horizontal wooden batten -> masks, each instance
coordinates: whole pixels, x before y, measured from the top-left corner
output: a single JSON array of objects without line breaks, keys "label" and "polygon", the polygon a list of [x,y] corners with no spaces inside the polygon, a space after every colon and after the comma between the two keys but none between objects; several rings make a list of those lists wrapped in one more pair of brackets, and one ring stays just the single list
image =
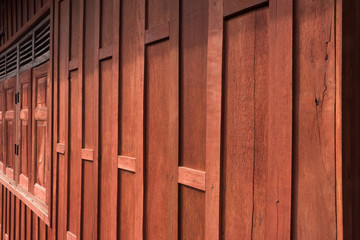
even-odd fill
[{"label": "horizontal wooden batten", "polygon": [[27,121],[29,120],[28,116],[29,112],[28,109],[22,109],[20,112],[20,120]]},{"label": "horizontal wooden batten", "polygon": [[0,172],[0,184],[4,185],[5,189],[6,188],[33,211],[36,215],[48,225],[50,223],[48,215],[48,208],[45,204],[40,202],[37,198],[26,191],[21,185],[15,186],[15,181],[11,179],[7,176]]},{"label": "horizontal wooden batten", "polygon": [[82,149],[82,159],[85,160],[93,162],[94,160],[94,150],[92,149]]},{"label": "horizontal wooden batten", "polygon": [[78,60],[79,59],[75,58],[73,59],[70,61],[69,61],[68,65],[69,71],[73,71],[78,69]]},{"label": "horizontal wooden batten", "polygon": [[8,120],[13,120],[15,116],[15,112],[12,110],[8,111],[6,111],[5,114],[5,119]]},{"label": "horizontal wooden batten", "polygon": [[266,3],[269,1],[267,0],[227,0],[229,1],[224,1],[224,17],[227,17],[246,10],[252,8],[253,8]]},{"label": "horizontal wooden batten", "polygon": [[155,42],[169,37],[170,28],[170,24],[171,23],[167,22],[163,24],[146,30],[145,35],[145,44],[149,44]]},{"label": "horizontal wooden batten", "polygon": [[123,156],[119,155],[118,158],[118,168],[124,170],[136,173],[136,159],[131,157]]},{"label": "horizontal wooden batten", "polygon": [[65,239],[70,240],[76,240],[76,235],[75,235],[69,231],[67,231],[67,238]]},{"label": "horizontal wooden batten", "polygon": [[46,121],[47,119],[47,108],[36,108],[35,112],[34,116],[35,114],[35,120],[40,121]]},{"label": "horizontal wooden batten", "polygon": [[178,171],[178,183],[200,190],[205,191],[206,173],[203,171],[193,169],[185,167],[179,166]]},{"label": "horizontal wooden batten", "polygon": [[108,47],[104,47],[99,49],[99,60],[103,60],[109,58],[111,58],[113,53],[113,51],[112,46]]},{"label": "horizontal wooden batten", "polygon": [[65,144],[61,143],[57,143],[56,148],[56,152],[61,154],[65,154]]}]

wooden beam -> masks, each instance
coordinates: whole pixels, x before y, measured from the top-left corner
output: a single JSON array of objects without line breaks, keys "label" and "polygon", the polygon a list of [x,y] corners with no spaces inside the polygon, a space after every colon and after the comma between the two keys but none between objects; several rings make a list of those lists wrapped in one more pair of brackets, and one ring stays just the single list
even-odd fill
[{"label": "wooden beam", "polygon": [[293,112],[292,97],[292,82],[293,72],[292,68],[293,50],[293,1],[285,0],[270,0],[269,5],[269,42],[272,44],[269,50],[269,121],[268,148],[268,176],[267,207],[265,239],[291,239],[291,184],[292,162],[292,116]]},{"label": "wooden beam", "polygon": [[122,156],[118,156],[118,168],[124,170],[136,173],[136,159],[131,157]]},{"label": "wooden beam", "polygon": [[167,22],[163,24],[146,30],[145,35],[145,44],[148,44],[156,42],[163,39],[169,38],[170,30],[170,24],[171,23]]},{"label": "wooden beam", "polygon": [[76,236],[77,235],[75,235],[69,231],[67,231],[67,240],[76,240],[77,239]]},{"label": "wooden beam", "polygon": [[178,183],[194,188],[200,190],[205,191],[205,179],[206,173],[203,171],[201,171],[185,167],[179,166],[178,171]]}]

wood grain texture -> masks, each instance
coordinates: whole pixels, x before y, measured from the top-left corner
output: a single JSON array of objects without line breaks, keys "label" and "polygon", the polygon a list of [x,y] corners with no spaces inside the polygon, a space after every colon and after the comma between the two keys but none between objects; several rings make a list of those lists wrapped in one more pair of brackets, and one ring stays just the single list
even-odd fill
[{"label": "wood grain texture", "polygon": [[197,189],[204,191],[205,191],[205,177],[206,173],[202,171],[196,170],[189,168],[183,167],[179,167],[178,174],[178,182],[181,184]]},{"label": "wood grain texture", "polygon": [[206,103],[206,170],[207,178],[206,182],[205,211],[205,239],[219,239],[220,235],[220,157],[221,151],[220,147],[221,137],[221,102],[222,80],[222,66],[223,56],[222,52],[223,48],[223,0],[218,0],[213,2],[213,4],[209,4],[208,40],[207,57],[207,68]]},{"label": "wood grain texture", "polygon": [[[295,23],[294,32],[294,86],[294,131],[293,178],[294,182],[293,187],[292,239],[321,238],[336,239],[336,196],[335,125],[335,29],[335,1],[303,1],[294,3],[294,19]],[[321,8],[321,14],[317,13]]]}]

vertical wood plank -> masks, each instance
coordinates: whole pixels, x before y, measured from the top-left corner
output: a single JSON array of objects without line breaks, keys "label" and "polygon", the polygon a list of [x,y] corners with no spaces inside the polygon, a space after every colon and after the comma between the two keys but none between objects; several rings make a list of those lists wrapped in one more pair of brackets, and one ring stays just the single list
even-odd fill
[{"label": "vertical wood plank", "polygon": [[170,96],[169,107],[169,146],[171,146],[169,150],[169,156],[173,161],[169,161],[169,169],[171,177],[169,205],[170,225],[169,233],[168,237],[171,239],[178,239],[178,181],[179,147],[179,45],[180,7],[180,0],[171,0],[170,21],[170,65],[171,77],[168,91]]},{"label": "vertical wood plank", "polygon": [[269,43],[271,43],[269,50],[269,70],[269,124],[268,171],[267,210],[265,235],[266,239],[289,239],[291,232],[291,183],[292,161],[292,41],[293,5],[292,1],[286,0],[270,0],[269,5]]},{"label": "vertical wood plank", "polygon": [[220,227],[220,160],[221,122],[221,102],[222,80],[222,60],[223,38],[223,0],[217,0],[209,3],[208,41],[207,60],[207,80],[206,115],[206,184],[205,188],[206,193],[205,198],[205,239],[219,239],[220,235],[219,227]]},{"label": "vertical wood plank", "polygon": [[136,29],[137,33],[136,42],[136,58],[135,62],[136,66],[135,74],[136,94],[137,98],[136,107],[137,114],[136,115],[136,160],[137,158],[136,164],[135,187],[135,204],[134,239],[139,240],[144,238],[143,230],[144,218],[144,148],[144,101],[145,57],[145,46],[144,42],[145,32],[145,16],[146,0],[140,0],[136,2]]},{"label": "vertical wood plank", "polygon": [[336,77],[335,75],[336,81],[335,85],[336,91],[336,120],[336,130],[335,128],[336,136],[335,142],[336,176],[336,207],[337,215],[336,219],[337,223],[337,240],[344,240],[344,228],[343,205],[343,166],[343,151],[342,147],[343,143],[342,139],[343,137],[342,127],[343,123],[342,118],[343,112],[342,103],[343,105],[342,96],[342,90],[343,92],[342,83],[343,64],[342,60],[343,56],[342,52],[343,50],[342,46],[343,42],[343,28],[343,0],[337,0],[336,3],[335,31],[336,51],[335,53],[336,59],[335,58],[336,64],[335,68]]}]

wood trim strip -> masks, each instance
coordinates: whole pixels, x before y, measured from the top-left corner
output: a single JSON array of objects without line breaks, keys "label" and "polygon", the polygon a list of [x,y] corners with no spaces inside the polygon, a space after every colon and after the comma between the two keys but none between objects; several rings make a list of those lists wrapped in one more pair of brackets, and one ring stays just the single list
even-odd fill
[{"label": "wood trim strip", "polygon": [[57,143],[56,148],[56,152],[61,154],[65,154],[65,144],[61,143]]},{"label": "wood trim strip", "polygon": [[53,1],[47,1],[43,6],[27,23],[22,26],[20,30],[16,32],[13,36],[6,41],[4,45],[0,47],[0,53],[1,53],[19,39],[35,24],[39,21],[46,12],[50,9],[51,3]]},{"label": "wood trim strip", "polygon": [[146,30],[145,33],[145,44],[148,44],[156,42],[163,39],[169,38],[170,34],[170,22],[167,22],[163,24]]},{"label": "wood trim strip", "polygon": [[69,61],[68,66],[69,71],[73,71],[78,69],[78,60],[77,58],[73,58],[73,59]]},{"label": "wood trim strip", "polygon": [[178,183],[194,188],[200,190],[205,191],[206,175],[207,174],[203,171],[201,171],[185,167],[179,166],[178,171]]},{"label": "wood trim strip", "polygon": [[28,177],[22,174],[20,174],[19,179],[19,183],[21,186],[22,187],[27,191],[28,191],[28,181],[29,183]]},{"label": "wood trim strip", "polygon": [[207,82],[206,113],[206,164],[205,205],[205,239],[212,240],[219,239],[220,235],[220,170],[221,136],[221,111],[222,79],[223,44],[223,0],[217,0],[210,4],[209,5],[208,40],[207,61]]},{"label": "wood trim strip", "polygon": [[292,68],[293,54],[293,1],[285,0],[269,0],[269,42],[273,44],[269,49],[269,83],[269,126],[268,141],[268,175],[267,204],[267,212],[265,222],[265,239],[291,239],[291,193],[292,187],[291,183],[292,163],[292,116],[293,112],[292,97],[292,82],[293,72]]},{"label": "wood trim strip", "polygon": [[170,38],[170,54],[169,67],[170,76],[169,80],[170,82],[168,92],[171,97],[169,100],[169,109],[167,110],[169,114],[169,144],[170,148],[168,149],[169,155],[168,167],[171,178],[169,185],[169,239],[178,239],[178,201],[178,173],[179,151],[179,79],[179,63],[180,19],[180,0],[171,0],[170,3]]},{"label": "wood trim strip", "polygon": [[119,155],[118,158],[118,168],[124,170],[136,173],[136,158],[135,158],[124,156]]},{"label": "wood trim strip", "polygon": [[260,5],[265,4],[269,2],[269,0],[244,0],[238,1],[240,0],[236,1],[224,1],[224,17],[227,17],[244,11],[248,9],[256,7]]},{"label": "wood trim strip", "polygon": [[77,239],[76,236],[77,235],[75,235],[69,231],[67,231],[67,235],[66,239],[69,240],[76,240]]},{"label": "wood trim strip", "polygon": [[136,110],[138,114],[136,114],[136,163],[135,186],[135,204],[134,239],[144,239],[144,166],[144,99],[145,59],[145,24],[146,0],[138,0],[136,3],[136,24],[137,28],[136,43],[136,63],[135,69],[136,99]]},{"label": "wood trim strip", "polygon": [[342,70],[343,48],[342,50],[343,42],[342,30],[343,22],[343,1],[336,1],[336,5],[335,7],[336,11],[335,22],[335,54],[336,58],[335,75],[336,80],[335,81],[336,100],[335,107],[336,111],[335,126],[335,153],[336,175],[336,224],[337,240],[344,240],[343,211],[343,180],[343,160],[342,162],[343,153],[342,144],[343,146],[342,137],[343,137],[342,130],[343,123],[342,118],[342,111],[343,113],[342,104],[343,104],[342,97]]},{"label": "wood trim strip", "polygon": [[110,46],[104,47],[99,49],[99,61],[109,58],[111,58],[113,54],[113,47],[112,45]]},{"label": "wood trim strip", "polygon": [[[84,48],[84,13],[84,9],[85,5],[84,4],[85,0],[80,0],[79,3],[79,31],[80,32],[79,36],[79,40],[78,71],[78,79],[84,79],[83,67],[84,63],[84,54],[83,56]],[[82,144],[83,138],[83,130],[82,126],[83,122],[83,85],[83,81],[79,81],[79,88],[80,100],[79,98],[80,104],[78,114],[78,119],[81,119],[78,124],[79,133],[78,131],[79,140]],[[80,224],[77,225],[76,231],[76,235],[78,239],[82,239],[81,227],[83,222],[82,219],[82,208],[83,194],[81,190],[80,192],[78,202],[78,208],[76,214]],[[78,173],[80,177],[80,181],[79,186],[82,186],[83,182],[83,165],[82,163]]]},{"label": "wood trim strip", "polygon": [[94,160],[94,150],[92,149],[82,149],[82,159],[85,160],[93,162]]},{"label": "wood trim strip", "polygon": [[14,179],[14,169],[10,168],[11,167],[6,167],[5,171],[7,176],[12,179]]}]

